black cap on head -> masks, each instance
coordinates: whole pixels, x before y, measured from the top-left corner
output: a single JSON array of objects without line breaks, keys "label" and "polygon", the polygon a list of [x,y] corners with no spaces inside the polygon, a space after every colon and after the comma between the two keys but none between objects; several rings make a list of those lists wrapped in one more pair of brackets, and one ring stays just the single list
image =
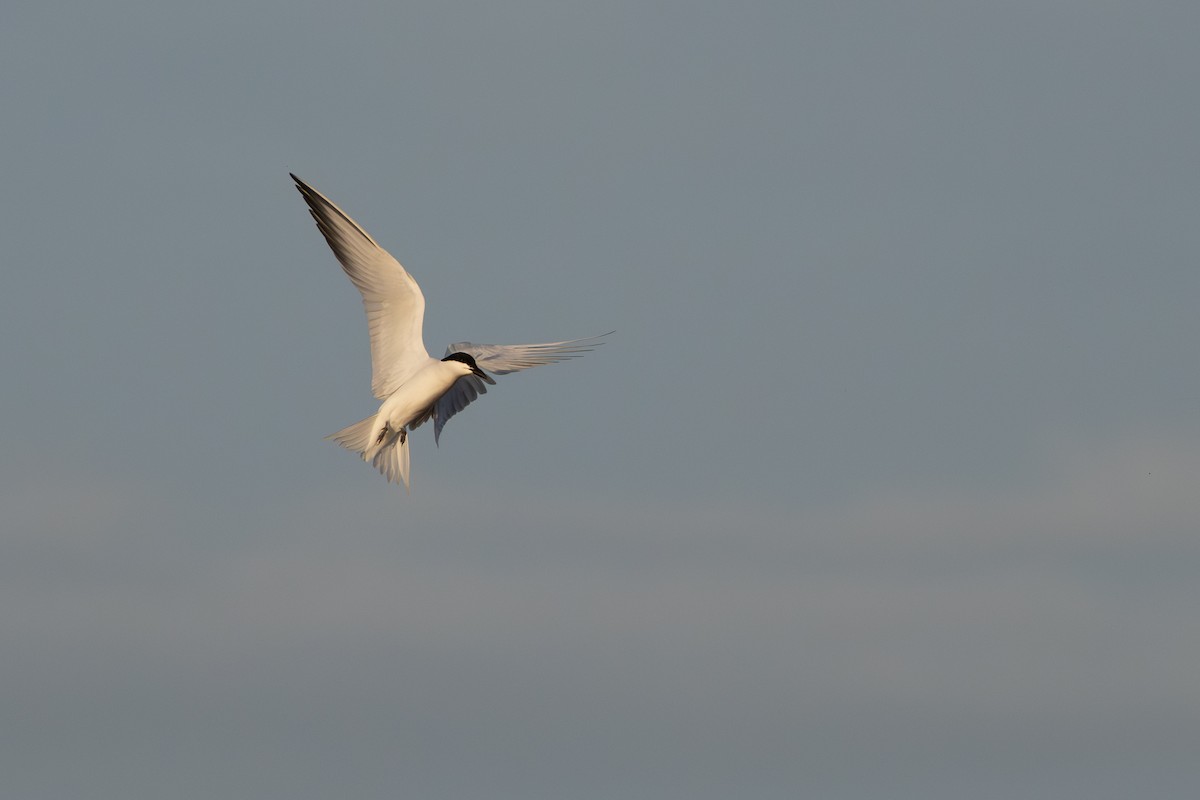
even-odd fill
[{"label": "black cap on head", "polygon": [[453,360],[462,362],[473,368],[477,367],[474,357],[469,354],[462,352],[455,352],[446,356],[441,360],[445,361],[449,361]]},{"label": "black cap on head", "polygon": [[489,384],[495,385],[495,381],[478,367],[474,357],[467,353],[461,352],[454,352],[444,357],[441,361],[457,361],[465,364],[471,368],[472,374]]}]

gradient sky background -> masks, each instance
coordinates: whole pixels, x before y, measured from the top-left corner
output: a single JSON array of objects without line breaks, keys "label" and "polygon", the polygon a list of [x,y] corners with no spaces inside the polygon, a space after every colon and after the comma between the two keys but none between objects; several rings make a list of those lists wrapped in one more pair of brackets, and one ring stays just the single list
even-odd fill
[{"label": "gradient sky background", "polygon": [[[1200,224],[1200,4],[1180,2],[366,2],[17,2],[0,9],[3,450],[0,478],[0,795],[27,800],[433,798],[625,800],[759,798],[1180,798],[1200,786]],[[310,220],[286,173],[293,170],[346,209],[414,273],[428,297],[427,343],[545,341],[618,330],[584,360],[511,376],[449,425],[437,450],[427,429],[415,434],[411,497],[321,437],[372,412],[366,331],[358,298]]]}]

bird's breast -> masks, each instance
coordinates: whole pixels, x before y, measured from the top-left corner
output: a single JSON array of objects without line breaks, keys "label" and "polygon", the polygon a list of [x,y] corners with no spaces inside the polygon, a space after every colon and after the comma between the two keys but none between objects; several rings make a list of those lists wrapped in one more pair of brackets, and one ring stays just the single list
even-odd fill
[{"label": "bird's breast", "polygon": [[394,429],[399,429],[421,415],[439,398],[448,391],[460,375],[459,371],[439,360],[422,368],[385,400],[379,411]]}]

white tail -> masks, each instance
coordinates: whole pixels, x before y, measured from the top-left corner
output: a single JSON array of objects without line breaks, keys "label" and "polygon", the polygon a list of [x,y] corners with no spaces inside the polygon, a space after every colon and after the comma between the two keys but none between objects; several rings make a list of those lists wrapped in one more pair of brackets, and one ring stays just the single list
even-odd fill
[{"label": "white tail", "polygon": [[402,483],[409,491],[410,455],[407,432],[402,429],[399,433],[389,430],[386,437],[378,446],[374,445],[376,416],[371,416],[325,437],[345,448],[360,455],[364,460],[369,462],[385,476],[389,482]]},{"label": "white tail", "polygon": [[370,447],[372,430],[376,417],[372,416],[353,424],[325,437],[325,439],[334,441],[341,446],[358,454],[362,455]]}]

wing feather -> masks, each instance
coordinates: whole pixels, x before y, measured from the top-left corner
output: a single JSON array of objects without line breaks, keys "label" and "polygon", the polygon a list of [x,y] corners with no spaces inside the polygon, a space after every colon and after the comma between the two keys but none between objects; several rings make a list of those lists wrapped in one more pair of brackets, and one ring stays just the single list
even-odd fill
[{"label": "wing feather", "polygon": [[471,355],[481,369],[500,375],[579,357],[604,343],[598,340],[605,335],[549,343],[508,345],[478,344],[463,342],[452,344],[447,348],[446,355],[456,352],[463,352]]},{"label": "wing feather", "polygon": [[431,358],[423,343],[422,330],[425,301],[419,285],[394,257],[376,243],[370,235],[332,202],[293,174],[293,179],[320,231],[347,275],[361,294],[369,330],[373,373],[372,390],[376,398],[385,399]]},{"label": "wing feather", "polygon": [[[501,375],[578,357],[603,344],[597,336],[580,339],[549,343],[509,345],[475,344],[468,342],[453,343],[447,348],[446,355],[457,352],[470,354],[481,369]],[[458,379],[446,393],[434,404],[433,413],[435,432],[435,442],[440,441],[440,431],[450,419],[487,391],[483,379],[470,375]]]}]

